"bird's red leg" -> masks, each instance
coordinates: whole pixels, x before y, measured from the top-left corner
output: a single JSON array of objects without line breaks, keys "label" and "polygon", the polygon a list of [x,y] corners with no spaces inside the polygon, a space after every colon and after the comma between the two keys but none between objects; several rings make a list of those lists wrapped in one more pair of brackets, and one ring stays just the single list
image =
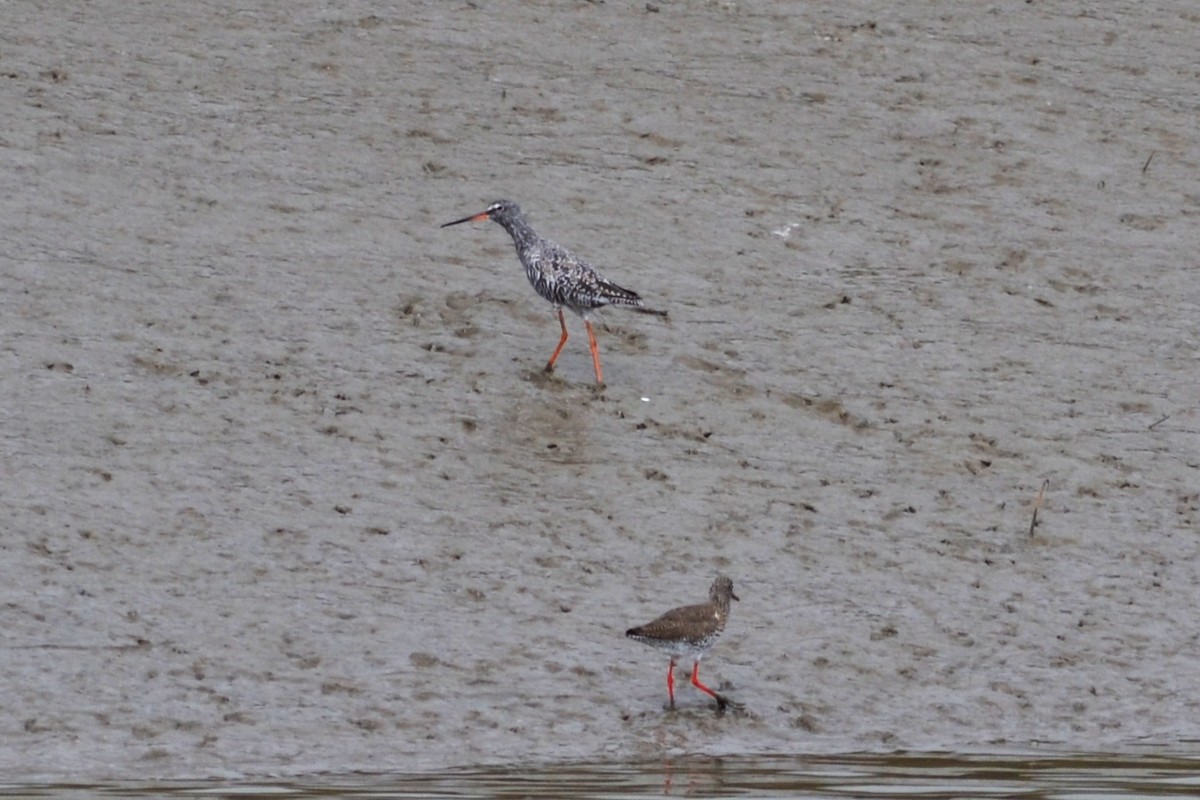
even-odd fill
[{"label": "bird's red leg", "polygon": [[594,364],[597,383],[601,388],[604,384],[598,350],[598,345],[590,320],[585,320],[585,324],[589,339],[589,343]]},{"label": "bird's red leg", "polygon": [[568,334],[562,309],[557,310],[561,328],[561,337],[559,342],[548,362],[545,368],[545,372],[552,372],[557,359],[568,339]]},{"label": "bird's red leg", "polygon": [[727,703],[726,699],[702,683],[699,679],[699,660],[695,661],[691,675],[691,682],[695,687],[713,697],[717,702],[719,708],[723,710]]},{"label": "bird's red leg", "polygon": [[675,660],[673,657],[670,662],[667,679],[667,684],[670,702],[670,708],[675,709],[674,688],[674,678],[673,673],[675,665]]}]

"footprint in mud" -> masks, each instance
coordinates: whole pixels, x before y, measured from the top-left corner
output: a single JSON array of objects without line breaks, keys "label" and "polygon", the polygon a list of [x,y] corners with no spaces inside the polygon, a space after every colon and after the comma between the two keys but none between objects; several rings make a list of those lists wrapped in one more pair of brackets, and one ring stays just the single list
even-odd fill
[{"label": "footprint in mud", "polygon": [[414,327],[420,327],[425,319],[425,299],[419,295],[403,295],[398,298],[395,313],[397,318],[401,321]]},{"label": "footprint in mud", "polygon": [[[627,327],[605,321],[600,321],[598,327],[611,337],[617,339],[613,343],[614,349],[622,349],[626,352],[642,353],[650,350],[650,332],[642,328]],[[615,347],[621,344],[622,348]]]},{"label": "footprint in mud", "polygon": [[695,356],[683,355],[676,359],[684,366],[696,370],[708,373],[713,379],[713,384],[734,397],[745,398],[757,393],[746,379],[746,370],[727,366]]},{"label": "footprint in mud", "polygon": [[474,338],[480,333],[481,328],[473,323],[474,309],[490,299],[483,293],[450,292],[443,300],[443,307],[438,310],[440,324],[443,328],[459,338]]}]

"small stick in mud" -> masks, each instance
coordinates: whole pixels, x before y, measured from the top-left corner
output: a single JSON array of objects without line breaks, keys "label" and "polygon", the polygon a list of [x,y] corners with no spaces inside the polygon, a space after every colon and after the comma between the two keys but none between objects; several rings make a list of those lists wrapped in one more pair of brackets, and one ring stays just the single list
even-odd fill
[{"label": "small stick in mud", "polygon": [[1033,538],[1038,522],[1038,512],[1043,504],[1044,494],[1049,484],[1049,480],[1045,479],[1035,501],[1033,511],[1031,523],[1029,530],[1029,536]]},{"label": "small stick in mud", "polygon": [[1141,172],[1144,176],[1147,172],[1151,162],[1156,154],[1156,151],[1152,151],[1142,167]]}]

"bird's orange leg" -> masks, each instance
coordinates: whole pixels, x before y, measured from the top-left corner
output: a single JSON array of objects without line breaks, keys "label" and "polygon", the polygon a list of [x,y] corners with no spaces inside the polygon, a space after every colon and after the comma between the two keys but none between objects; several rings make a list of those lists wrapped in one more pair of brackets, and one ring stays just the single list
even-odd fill
[{"label": "bird's orange leg", "polygon": [[590,320],[585,320],[585,324],[589,339],[589,343],[594,364],[597,383],[602,388],[604,384],[598,349],[598,345]]},{"label": "bird's orange leg", "polygon": [[691,683],[697,688],[715,698],[719,697],[715,692],[705,685],[699,680],[699,661],[695,661],[691,675]]},{"label": "bird's orange leg", "polygon": [[568,334],[562,309],[559,309],[558,313],[561,329],[561,337],[559,342],[548,362],[545,368],[545,372],[552,372],[557,359],[568,339]]},{"label": "bird's orange leg", "polygon": [[675,709],[674,686],[674,668],[676,663],[673,657],[670,662],[667,679],[667,684],[670,702],[670,708]]},{"label": "bird's orange leg", "polygon": [[714,698],[717,701],[719,709],[724,710],[728,701],[722,696],[703,684],[699,679],[699,660],[695,661],[691,675],[691,681],[692,685]]}]

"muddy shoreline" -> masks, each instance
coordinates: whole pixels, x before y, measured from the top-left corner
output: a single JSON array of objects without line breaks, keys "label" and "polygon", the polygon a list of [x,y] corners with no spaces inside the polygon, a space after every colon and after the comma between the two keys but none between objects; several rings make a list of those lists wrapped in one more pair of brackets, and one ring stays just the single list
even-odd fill
[{"label": "muddy shoreline", "polygon": [[[1177,747],[1200,738],[1196,535],[1200,458],[1197,242],[1194,9],[1187,3],[900,8],[853,4],[415,4],[407,8],[270,2],[232,12],[210,4],[95,4],[60,14],[27,2],[5,7],[3,233],[0,272],[5,582],[0,657],[11,721],[0,733],[0,767],[10,779],[188,778],[434,770],[456,765],[622,759],[669,755]],[[520,201],[534,226],[672,314],[668,322],[609,310],[598,332],[608,388],[597,394],[579,320],[552,378],[540,372],[558,337],[557,319],[526,285],[506,234],[495,224],[438,228],[503,196]],[[663,660],[622,633],[670,606],[699,601],[716,573],[730,574],[741,598],[703,674],[748,710],[719,717],[691,690],[666,714]],[[1037,531],[1028,535],[1033,499],[1049,481]]]}]

